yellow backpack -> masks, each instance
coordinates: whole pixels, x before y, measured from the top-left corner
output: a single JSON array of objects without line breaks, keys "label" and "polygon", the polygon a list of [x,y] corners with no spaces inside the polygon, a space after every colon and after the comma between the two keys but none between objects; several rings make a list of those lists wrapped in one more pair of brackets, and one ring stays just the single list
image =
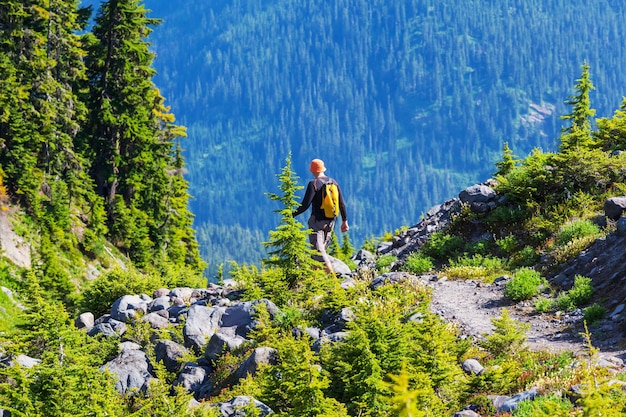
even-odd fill
[{"label": "yellow backpack", "polygon": [[323,184],[321,189],[322,195],[322,199],[321,208],[324,212],[326,218],[332,219],[336,218],[339,214],[339,191],[337,185],[332,181]]}]

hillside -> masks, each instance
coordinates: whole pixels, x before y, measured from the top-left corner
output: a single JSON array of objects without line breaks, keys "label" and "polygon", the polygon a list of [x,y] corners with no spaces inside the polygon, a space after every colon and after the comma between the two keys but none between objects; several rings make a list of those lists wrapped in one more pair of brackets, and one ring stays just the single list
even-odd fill
[{"label": "hillside", "polygon": [[517,156],[527,156],[534,148],[555,151],[560,130],[568,124],[558,118],[567,111],[566,102],[584,61],[588,62],[596,89],[590,99],[598,117],[610,116],[626,91],[623,73],[626,5],[613,1],[509,0],[496,2],[461,0],[441,3],[428,0],[377,1],[341,0],[330,2],[316,0],[247,2],[233,1],[187,1],[182,5],[146,0],[146,6],[163,21],[150,37],[156,54],[156,81],[190,136],[183,144],[188,165],[192,210],[203,257],[215,271],[215,265],[229,259],[247,263],[263,256],[260,243],[279,221],[271,212],[276,208],[264,193],[275,191],[277,171],[289,151],[293,154],[294,168],[303,184],[308,178],[308,161],[321,157],[346,191],[351,220],[351,241],[356,244],[410,224],[433,205],[455,195],[458,189],[488,178],[506,140]]},{"label": "hillside", "polygon": [[[563,128],[552,151],[534,150],[524,157],[516,156],[506,140],[483,182],[461,188],[409,221],[356,247],[334,240],[329,247],[336,273],[326,273],[313,258],[305,226],[292,214],[298,205],[299,177],[287,148],[271,191],[277,225],[263,242],[269,253],[251,263],[232,264],[229,277],[218,273],[214,282],[207,282],[189,204],[190,198],[183,147],[186,135],[155,81],[154,58],[148,38],[157,24],[138,0],[106,0],[89,25],[89,10],[80,8],[78,1],[53,2],[0,0],[0,345],[0,415],[53,417],[80,416],[133,416],[232,417],[244,416],[377,417],[415,416],[424,417],[558,417],[615,416],[626,415],[626,370],[624,363],[626,212],[626,98],[605,117],[598,117],[590,99],[597,87],[587,62],[580,65],[563,113]],[[291,17],[289,4],[265,2],[216,1],[216,10],[257,10],[274,5]],[[224,220],[219,226],[226,246],[231,226],[242,247],[255,235]],[[216,182],[211,189],[238,200],[236,189]],[[401,194],[396,201],[412,204],[411,196]],[[254,177],[244,178],[258,189]],[[379,215],[394,217],[393,209]]]}]

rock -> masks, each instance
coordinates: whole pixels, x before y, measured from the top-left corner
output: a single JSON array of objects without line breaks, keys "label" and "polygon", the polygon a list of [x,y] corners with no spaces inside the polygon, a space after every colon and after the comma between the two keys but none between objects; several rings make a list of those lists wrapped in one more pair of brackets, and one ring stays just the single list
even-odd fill
[{"label": "rock", "polygon": [[87,331],[91,330],[92,327],[93,329],[95,323],[95,319],[93,313],[89,312],[85,312],[80,315],[75,321],[75,327],[78,329],[86,329]]},{"label": "rock", "polygon": [[263,417],[269,414],[273,414],[273,410],[266,405],[258,401],[247,396],[238,396],[227,402],[215,404],[211,406],[219,407],[222,417],[241,417],[242,415],[240,409],[246,407],[252,402],[254,406],[259,412],[259,417]]},{"label": "rock", "polygon": [[115,379],[115,385],[118,391],[123,394],[129,391],[136,390],[143,392],[147,390],[149,382],[153,377],[152,372],[152,367],[146,354],[140,350],[140,346],[129,342],[121,343],[121,353],[115,358],[100,368],[103,371],[109,372]]},{"label": "rock", "polygon": [[467,188],[459,193],[459,198],[462,203],[470,204],[477,203],[484,203],[486,204],[493,201],[498,197],[494,190],[490,187],[486,185],[482,184],[477,184]]},{"label": "rock", "polygon": [[211,390],[209,377],[211,370],[209,367],[187,362],[173,385],[176,386],[181,386],[189,393],[193,394],[196,399],[204,398],[206,394]]},{"label": "rock", "polygon": [[140,297],[135,295],[126,295],[117,299],[113,304],[111,308],[111,317],[116,320],[125,322],[135,317],[137,312],[146,313],[148,309],[146,301]]},{"label": "rock", "polygon": [[484,371],[484,367],[475,359],[468,359],[463,362],[462,367],[463,371],[467,373],[468,374],[479,375]]},{"label": "rock", "polygon": [[162,329],[170,326],[171,324],[168,318],[163,316],[164,315],[154,312],[146,315],[141,318],[142,321],[148,322],[153,329]]},{"label": "rock", "polygon": [[480,415],[474,411],[470,410],[464,410],[457,412],[452,416],[455,417],[480,417]]},{"label": "rock", "polygon": [[609,219],[614,220],[618,220],[626,208],[626,196],[622,196],[620,197],[613,197],[606,200],[604,204],[604,210],[605,214]]},{"label": "rock", "polygon": [[155,298],[149,303],[148,304],[148,311],[153,312],[164,310],[168,310],[171,305],[170,298],[169,296],[161,296],[156,298]]},{"label": "rock", "polygon": [[386,273],[381,276],[375,278],[370,285],[371,289],[376,289],[381,286],[386,285],[399,283],[411,279],[418,278],[414,276],[405,272],[389,272],[391,273]]},{"label": "rock", "polygon": [[185,356],[189,351],[183,346],[173,341],[167,340],[160,340],[155,347],[155,355],[157,362],[162,362],[167,370],[170,372],[178,372],[183,366],[179,360]]},{"label": "rock", "polygon": [[206,346],[204,357],[210,361],[216,361],[223,353],[232,351],[238,347],[246,341],[246,339],[236,334],[229,335],[222,331],[218,331],[212,335]]},{"label": "rock", "polygon": [[194,349],[198,354],[206,344],[208,339],[216,332],[220,325],[220,321],[225,310],[223,307],[209,307],[198,305],[192,305],[189,309],[187,319],[183,328],[183,334],[185,342],[185,346]]},{"label": "rock", "polygon": [[505,400],[503,401],[494,402],[494,405],[499,413],[506,412],[510,413],[518,407],[520,402],[528,400],[534,400],[538,395],[537,389],[533,389],[519,393],[511,397],[504,399],[504,397],[498,397]]}]

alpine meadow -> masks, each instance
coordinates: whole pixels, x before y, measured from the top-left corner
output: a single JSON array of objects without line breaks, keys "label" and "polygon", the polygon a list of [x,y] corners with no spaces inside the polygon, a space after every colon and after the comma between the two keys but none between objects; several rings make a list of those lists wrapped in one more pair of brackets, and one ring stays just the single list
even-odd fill
[{"label": "alpine meadow", "polygon": [[[616,417],[626,415],[626,144],[626,4],[621,0],[187,0],[0,0],[0,416],[21,417],[267,417]],[[330,236],[332,214],[344,217],[339,232]],[[317,214],[307,225],[303,211],[314,200]],[[332,190],[326,203],[311,174]],[[326,171],[341,187],[322,179]],[[330,238],[326,257],[321,241]]]}]

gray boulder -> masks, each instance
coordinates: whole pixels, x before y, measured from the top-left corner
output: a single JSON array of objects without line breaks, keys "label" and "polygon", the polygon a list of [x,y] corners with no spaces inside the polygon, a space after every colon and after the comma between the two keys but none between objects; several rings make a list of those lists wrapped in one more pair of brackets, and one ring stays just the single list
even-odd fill
[{"label": "gray boulder", "polygon": [[[171,324],[167,316],[167,310],[161,310],[157,312],[150,313],[142,317],[142,321],[148,322],[153,329],[162,329],[170,326]],[[166,314],[159,314],[164,313]]]},{"label": "gray boulder", "polygon": [[347,264],[339,259],[329,256],[331,261],[331,264],[335,273],[340,276],[344,276],[352,274],[351,273],[351,271]]},{"label": "gray boulder", "polygon": [[114,378],[116,382],[115,384],[118,391],[123,394],[129,391],[137,390],[143,392],[147,390],[149,382],[153,377],[153,370],[148,357],[141,349],[139,345],[129,342],[121,343],[121,351],[118,356],[100,368],[103,371],[110,373]]},{"label": "gray boulder", "polygon": [[389,272],[391,273],[386,273],[381,276],[375,278],[370,285],[371,289],[376,289],[380,286],[400,283],[409,280],[418,278],[413,275],[409,274],[405,272]]},{"label": "gray boulder", "polygon": [[220,321],[225,310],[223,307],[210,307],[199,305],[192,305],[188,311],[187,319],[183,328],[183,333],[185,346],[193,349],[199,353],[206,344],[208,339],[216,332],[220,325]]},{"label": "gray boulder", "polygon": [[479,375],[484,371],[484,367],[475,359],[468,359],[463,362],[462,367],[463,371],[467,373],[468,374]]},{"label": "gray boulder", "polygon": [[125,322],[135,317],[139,313],[146,313],[148,309],[146,300],[144,298],[134,295],[126,295],[117,299],[113,304],[111,308],[111,317],[116,320]]},{"label": "gray boulder", "polygon": [[79,316],[75,321],[75,327],[78,329],[86,329],[88,332],[95,324],[95,318],[92,312],[86,312],[79,315]]},{"label": "gray boulder", "polygon": [[497,197],[497,195],[493,189],[493,188],[483,184],[476,184],[465,189],[459,193],[459,198],[462,202],[467,204],[480,203],[488,203],[494,201]]},{"label": "gray boulder", "polygon": [[494,401],[494,405],[499,413],[509,413],[513,411],[518,407],[520,402],[528,400],[534,400],[538,395],[537,389],[533,388],[533,389],[519,393],[513,396],[514,397],[498,396]]},{"label": "gray boulder", "polygon": [[148,305],[148,311],[153,312],[164,310],[167,310],[171,305],[170,297],[166,295],[165,296],[161,296],[152,300]]},{"label": "gray boulder", "polygon": [[474,411],[472,410],[467,409],[455,413],[453,416],[454,417],[480,417],[480,415]]},{"label": "gray boulder", "polygon": [[266,299],[262,299],[249,302],[245,302],[226,307],[222,316],[221,317],[220,327],[232,327],[236,328],[236,334],[245,337],[256,325],[255,314],[256,316],[256,308],[261,304],[265,304],[269,313],[271,318],[275,316],[279,310],[274,303]]},{"label": "gray boulder", "polygon": [[181,368],[183,366],[179,360],[189,351],[185,347],[173,341],[167,340],[160,340],[155,347],[155,355],[157,362],[163,362],[166,369],[170,372],[178,372]]},{"label": "gray boulder", "polygon": [[223,353],[232,351],[238,347],[246,341],[246,339],[234,333],[234,331],[228,332],[221,331],[225,329],[221,328],[218,332],[213,334],[206,345],[205,354],[205,358],[210,361],[216,361]]},{"label": "gray boulder", "polygon": [[614,220],[618,220],[626,209],[626,196],[621,196],[619,197],[613,197],[606,200],[604,204],[604,208],[605,214],[609,219]]},{"label": "gray boulder", "polygon": [[215,407],[219,407],[221,413],[223,417],[246,417],[242,409],[248,406],[252,402],[254,406],[259,412],[258,416],[263,417],[273,413],[273,410],[266,405],[248,396],[238,396],[229,401],[212,405]]},{"label": "gray boulder", "polygon": [[210,383],[209,378],[211,370],[209,367],[200,365],[193,363],[186,363],[173,385],[176,386],[181,386],[189,393],[198,399],[205,397],[210,390]]},{"label": "gray boulder", "polygon": [[126,331],[127,327],[125,323],[118,320],[113,319],[110,315],[106,315],[101,317],[96,320],[94,326],[86,333],[90,336],[95,336],[101,334],[106,337],[119,337],[123,335]]}]

